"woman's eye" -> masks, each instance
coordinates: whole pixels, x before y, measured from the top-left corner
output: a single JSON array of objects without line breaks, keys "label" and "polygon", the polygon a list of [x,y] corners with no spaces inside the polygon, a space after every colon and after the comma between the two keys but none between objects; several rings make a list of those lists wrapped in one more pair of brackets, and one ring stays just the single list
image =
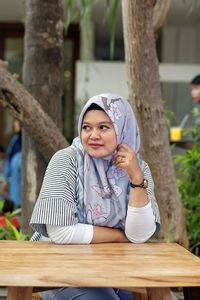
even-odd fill
[{"label": "woman's eye", "polygon": [[101,125],[100,128],[101,130],[105,130],[110,128],[106,125]]},{"label": "woman's eye", "polygon": [[89,125],[83,125],[82,128],[82,130],[87,131],[91,128],[90,127]]}]

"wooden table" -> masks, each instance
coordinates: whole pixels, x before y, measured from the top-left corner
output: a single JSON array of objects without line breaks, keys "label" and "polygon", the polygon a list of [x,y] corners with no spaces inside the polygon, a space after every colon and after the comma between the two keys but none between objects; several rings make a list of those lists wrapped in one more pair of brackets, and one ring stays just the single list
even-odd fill
[{"label": "wooden table", "polygon": [[[148,299],[160,299],[158,300],[170,299],[167,287],[200,286],[200,260],[178,244],[172,243],[156,243],[134,244],[128,243],[118,244],[74,245],[59,245],[43,242],[17,241],[0,241],[0,286],[8,286],[8,300],[26,300],[31,299],[32,287],[115,287],[133,290],[135,288],[146,288],[149,294]],[[159,292],[160,296],[156,298],[152,296],[153,291]]]}]

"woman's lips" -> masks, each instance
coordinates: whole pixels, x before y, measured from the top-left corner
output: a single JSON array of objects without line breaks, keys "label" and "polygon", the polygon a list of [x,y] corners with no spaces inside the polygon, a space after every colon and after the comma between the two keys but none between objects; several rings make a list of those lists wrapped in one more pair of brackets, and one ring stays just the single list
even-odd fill
[{"label": "woman's lips", "polygon": [[100,144],[96,144],[92,143],[94,144],[89,144],[89,147],[96,148],[98,148],[104,145]]}]

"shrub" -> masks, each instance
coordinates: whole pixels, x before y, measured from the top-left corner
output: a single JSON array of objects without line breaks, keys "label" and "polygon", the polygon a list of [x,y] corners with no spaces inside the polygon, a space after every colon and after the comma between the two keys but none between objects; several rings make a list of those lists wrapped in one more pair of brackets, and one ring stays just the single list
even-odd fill
[{"label": "shrub", "polygon": [[[188,150],[183,154],[175,156],[175,162],[177,165],[177,172],[178,176],[177,183],[180,193],[185,212],[187,230],[188,234],[190,249],[195,254],[200,256],[200,123],[196,123],[196,125],[191,129],[187,129],[184,133],[190,133],[192,137],[192,141],[195,146],[190,150]],[[200,117],[200,110],[196,108],[193,112],[196,117]]]},{"label": "shrub", "polygon": [[21,230],[21,229],[13,225],[13,218],[17,215],[21,213],[21,209],[17,209],[12,212],[8,212],[4,213],[3,209],[4,205],[4,200],[0,200],[0,215],[5,218],[5,222],[6,226],[1,226],[0,224],[0,240],[28,240],[31,238],[27,235],[24,235]]}]

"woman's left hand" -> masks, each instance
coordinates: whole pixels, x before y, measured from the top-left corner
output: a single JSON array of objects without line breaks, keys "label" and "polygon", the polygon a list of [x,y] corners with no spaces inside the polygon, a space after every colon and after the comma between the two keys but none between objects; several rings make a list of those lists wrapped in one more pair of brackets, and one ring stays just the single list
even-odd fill
[{"label": "woman's left hand", "polygon": [[135,184],[140,184],[144,178],[143,175],[142,171],[140,167],[135,153],[132,149],[128,144],[122,143],[124,144],[119,144],[117,148],[117,152],[115,156],[114,157],[115,164],[117,168],[120,168],[125,170],[131,182],[132,182]]}]

